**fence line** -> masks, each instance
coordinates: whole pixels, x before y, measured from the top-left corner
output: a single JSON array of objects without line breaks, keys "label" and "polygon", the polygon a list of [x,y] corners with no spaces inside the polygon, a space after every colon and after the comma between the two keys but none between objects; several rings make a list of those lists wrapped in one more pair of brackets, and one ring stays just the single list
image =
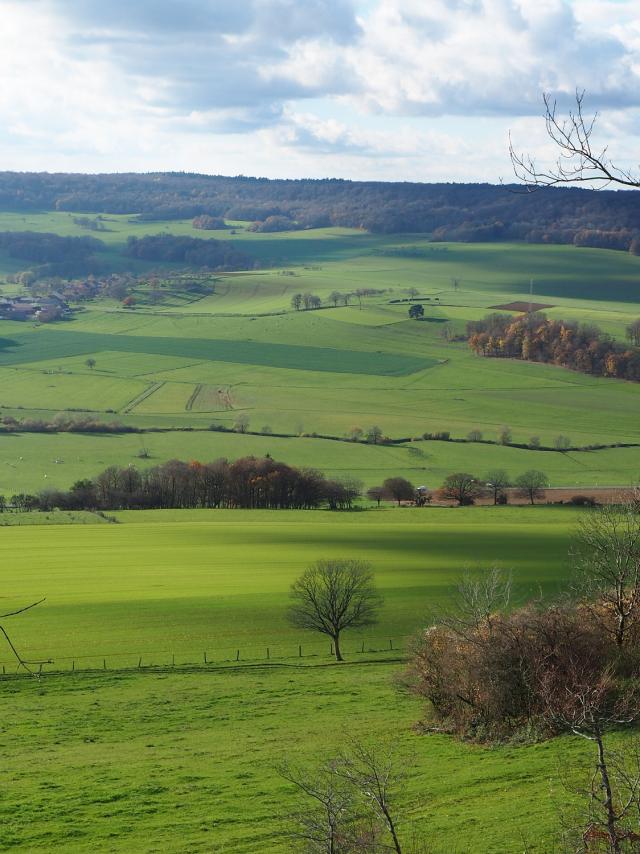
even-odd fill
[{"label": "fence line", "polygon": [[[199,668],[205,671],[209,666],[253,664],[318,660],[335,660],[335,650],[332,642],[328,638],[326,642],[319,641],[302,644],[272,643],[207,648],[200,652],[192,651],[181,653],[164,650],[157,650],[144,653],[124,652],[100,653],[57,657],[38,666],[38,673],[71,673],[87,671],[129,671],[160,668]],[[365,655],[373,655],[387,657],[392,653],[397,657],[406,653],[405,638],[370,638],[365,639],[341,641],[342,655],[349,658]],[[0,660],[0,675],[10,676],[21,670],[15,659]]]}]

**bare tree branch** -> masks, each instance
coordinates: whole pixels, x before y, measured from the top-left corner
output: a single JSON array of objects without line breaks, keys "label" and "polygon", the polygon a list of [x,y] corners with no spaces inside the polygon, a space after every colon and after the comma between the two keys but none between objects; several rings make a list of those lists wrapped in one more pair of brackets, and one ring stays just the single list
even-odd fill
[{"label": "bare tree branch", "polygon": [[[4,626],[0,623],[0,631],[5,638],[18,663],[18,669],[23,668],[31,675],[38,677],[39,673],[31,669],[31,666],[52,663],[51,659],[31,661],[22,657]],[[45,598],[13,611],[5,613],[0,615],[0,619],[3,619],[21,614],[35,607],[45,601]]]},{"label": "bare tree branch", "polygon": [[542,169],[531,155],[517,152],[510,133],[509,138],[509,153],[514,173],[518,179],[524,183],[526,192],[557,185],[586,183],[597,189],[602,189],[612,184],[629,187],[640,187],[640,174],[617,166],[608,156],[608,146],[594,149],[592,137],[598,117],[597,111],[590,119],[584,115],[583,106],[585,92],[576,90],[575,99],[576,105],[564,118],[558,114],[557,103],[547,92],[543,94],[545,124],[548,137],[560,151],[554,165]]}]

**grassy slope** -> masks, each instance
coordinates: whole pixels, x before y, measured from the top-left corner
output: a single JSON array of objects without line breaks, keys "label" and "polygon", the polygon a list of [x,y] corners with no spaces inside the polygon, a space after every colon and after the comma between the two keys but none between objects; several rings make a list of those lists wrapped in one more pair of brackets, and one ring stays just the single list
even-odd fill
[{"label": "grassy slope", "polygon": [[286,758],[306,765],[336,752],[351,735],[382,741],[393,739],[400,754],[406,756],[407,778],[399,798],[403,833],[412,825],[427,839],[434,854],[480,851],[493,854],[519,850],[546,853],[558,822],[550,792],[550,780],[557,780],[559,766],[584,762],[590,748],[579,738],[526,747],[484,749],[461,744],[443,736],[418,736],[410,727],[420,715],[420,704],[394,690],[390,682],[398,667],[387,664],[361,664],[342,668],[258,669],[204,673],[80,676],[0,683],[0,712],[3,722],[3,772],[12,782],[0,801],[0,847],[23,851],[216,852],[251,854],[292,850],[284,836],[288,814],[300,805],[291,786],[280,780],[273,767]]},{"label": "grassy slope", "polygon": [[[394,446],[377,446],[308,438],[279,438],[204,431],[114,435],[17,433],[0,437],[0,494],[9,496],[18,492],[35,492],[50,487],[69,488],[76,480],[95,475],[109,465],[149,467],[171,458],[209,460],[225,457],[232,459],[247,454],[262,456],[266,454],[295,465],[319,468],[331,476],[355,476],[367,487],[381,483],[384,478],[398,475],[406,477],[416,484],[436,487],[454,470],[469,471],[480,477],[495,468],[504,468],[514,478],[531,468],[543,470],[549,475],[551,485],[571,487],[629,485],[640,477],[640,460],[637,448],[562,453],[533,451],[482,444],[457,444],[437,441],[415,442]],[[139,456],[143,451],[150,455],[145,460]]]},{"label": "grassy slope", "polygon": [[352,557],[371,561],[386,600],[379,627],[352,635],[344,648],[353,653],[362,638],[368,643],[400,640],[414,632],[434,603],[446,597],[463,569],[495,565],[514,569],[515,581],[523,596],[541,589],[548,594],[557,591],[567,575],[568,538],[578,514],[566,508],[484,508],[466,509],[391,509],[342,515],[319,511],[142,511],[117,514],[122,524],[4,528],[4,596],[10,605],[46,595],[46,603],[15,621],[15,638],[32,657],[51,656],[66,668],[73,657],[93,664],[105,654],[111,662],[133,664],[141,653],[158,663],[176,653],[180,661],[200,660],[205,648],[211,659],[229,659],[240,646],[243,659],[263,657],[269,644],[273,655],[295,655],[301,642],[306,651],[328,656],[328,645],[319,638],[287,627],[285,615],[289,585],[307,564],[320,557]]},{"label": "grassy slope", "polygon": [[[276,776],[274,766],[283,759],[308,764],[337,750],[350,735],[393,741],[409,769],[400,799],[406,819],[433,844],[434,853],[482,851],[499,853],[527,842],[531,851],[546,852],[558,821],[549,792],[561,766],[583,762],[589,749],[579,738],[526,747],[481,749],[441,736],[418,736],[411,727],[421,714],[420,704],[392,687],[401,665],[359,654],[359,635],[353,632],[345,644],[349,665],[325,667],[330,659],[326,642],[288,629],[283,620],[288,584],[306,563],[322,554],[370,558],[386,600],[380,627],[366,632],[367,644],[416,630],[430,608],[447,596],[462,567],[512,566],[520,597],[541,586],[546,595],[556,591],[566,576],[568,539],[579,513],[565,509],[540,507],[461,510],[387,510],[356,514],[179,511],[120,513],[118,525],[7,528],[3,531],[6,605],[47,593],[47,602],[12,622],[13,637],[30,656],[55,655],[57,668],[70,668],[69,654],[79,667],[101,667],[104,654],[110,668],[135,665],[140,653],[145,663],[165,664],[175,650],[178,672],[48,676],[39,684],[27,679],[0,681],[0,712],[3,722],[3,767],[13,782],[0,801],[0,846],[19,850],[206,851],[290,851],[284,836],[287,815],[295,806],[294,792]],[[210,660],[233,659],[238,646],[244,658],[264,659],[267,644],[274,664],[283,655],[285,667],[180,670],[181,662],[198,661],[206,648]],[[303,643],[304,659],[297,658],[297,643]]]}]

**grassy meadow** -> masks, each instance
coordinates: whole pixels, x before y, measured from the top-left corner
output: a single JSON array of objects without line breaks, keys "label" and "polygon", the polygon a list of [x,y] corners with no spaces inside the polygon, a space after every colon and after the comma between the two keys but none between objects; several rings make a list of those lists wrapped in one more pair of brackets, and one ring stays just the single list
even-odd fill
[{"label": "grassy meadow", "polygon": [[407,771],[400,798],[400,832],[409,839],[413,832],[427,840],[434,854],[477,852],[496,854],[524,850],[547,854],[559,826],[557,804],[560,768],[575,767],[578,780],[588,779],[589,745],[579,737],[532,745],[484,748],[466,745],[441,735],[418,735],[413,727],[421,714],[421,704],[392,687],[398,665],[364,662],[342,667],[256,667],[201,673],[85,674],[3,684],[0,697],[3,725],[3,773],[12,781],[0,801],[0,847],[17,851],[226,852],[237,854],[297,851],[286,834],[291,813],[306,807],[291,786],[280,778],[275,767],[286,759],[307,767],[334,755],[351,735],[384,744],[391,737]]},{"label": "grassy meadow", "polygon": [[[580,512],[567,508],[485,507],[481,508],[392,508],[341,515],[324,511],[125,511],[114,514],[118,524],[77,525],[13,525],[2,529],[4,600],[9,605],[46,596],[44,604],[15,621],[16,638],[32,658],[51,657],[66,668],[73,658],[93,663],[112,656],[113,665],[137,663],[139,654],[149,655],[152,663],[166,663],[174,652],[180,661],[200,661],[206,649],[211,660],[233,657],[240,646],[243,659],[263,658],[268,645],[274,655],[297,655],[300,643],[310,652],[329,658],[329,646],[316,636],[289,628],[285,614],[290,584],[317,557],[351,557],[370,561],[386,600],[379,627],[346,637],[346,650],[361,649],[361,641],[379,647],[393,639],[400,648],[425,620],[432,607],[448,598],[463,569],[476,570],[494,565],[513,570],[518,595],[525,598],[540,589],[552,596],[566,582],[568,542]],[[43,519],[56,521],[56,510]]]},{"label": "grassy meadow", "polygon": [[[579,512],[565,508],[386,509],[338,516],[329,512],[145,511],[117,513],[117,524],[55,524],[58,514],[48,514],[44,525],[16,525],[2,529],[4,606],[46,595],[43,605],[11,621],[12,638],[31,659],[54,658],[44,679],[10,678],[0,681],[3,766],[13,782],[0,801],[0,846],[19,850],[210,851],[249,852],[290,850],[286,817],[298,802],[294,790],[280,779],[274,767],[285,759],[309,765],[339,749],[350,735],[391,742],[409,767],[400,799],[405,822],[431,841],[434,852],[501,851],[520,843],[534,822],[537,832],[527,837],[531,851],[545,852],[559,824],[550,789],[561,763],[586,761],[588,749],[580,739],[562,739],[546,744],[485,749],[461,744],[448,737],[418,735],[413,727],[422,715],[421,704],[394,686],[408,640],[434,607],[446,601],[461,572],[496,565],[512,570],[518,599],[538,591],[553,596],[568,578],[567,549]],[[351,556],[371,560],[385,602],[378,627],[345,635],[346,664],[332,665],[328,645],[321,637],[289,628],[284,618],[289,584],[317,556]],[[162,672],[149,666],[170,665],[174,654],[176,665]],[[381,652],[393,638],[394,651]]]}]

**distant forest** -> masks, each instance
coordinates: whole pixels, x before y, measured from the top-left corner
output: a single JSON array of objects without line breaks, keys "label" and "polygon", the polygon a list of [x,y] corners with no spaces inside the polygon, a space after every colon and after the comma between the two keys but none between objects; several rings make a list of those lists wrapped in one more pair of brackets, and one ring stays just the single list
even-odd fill
[{"label": "distant forest", "polygon": [[256,230],[276,230],[279,226],[300,228],[338,226],[362,228],[374,233],[426,233],[436,240],[475,242],[515,240],[537,243],[562,243],[625,250],[640,255],[640,195],[633,191],[593,191],[576,188],[550,188],[523,194],[522,187],[481,184],[440,184],[357,182],[333,179],[313,180],[271,180],[262,178],[211,176],[182,173],[117,174],[94,175],[4,172],[0,174],[0,209],[16,211],[53,210],[88,213],[135,214],[146,220],[154,220],[208,216],[256,222]]}]

